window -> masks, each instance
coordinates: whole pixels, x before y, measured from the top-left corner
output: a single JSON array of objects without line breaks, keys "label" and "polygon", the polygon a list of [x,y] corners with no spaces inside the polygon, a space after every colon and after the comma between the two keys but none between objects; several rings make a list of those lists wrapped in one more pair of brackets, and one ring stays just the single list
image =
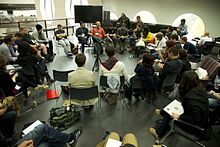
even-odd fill
[{"label": "window", "polygon": [[88,0],[66,0],[65,5],[66,14],[67,18],[71,18],[73,19],[69,19],[68,23],[71,25],[74,25],[75,23],[75,18],[74,20],[75,16],[75,12],[74,7],[76,5],[88,5]]},{"label": "window", "polygon": [[186,36],[190,39],[191,39],[195,37],[199,37],[204,34],[205,30],[205,26],[203,20],[198,16],[192,13],[185,13],[187,14],[183,14],[179,16],[173,21],[172,25],[174,26],[178,26],[180,24],[180,20],[183,19],[187,20],[186,21],[186,23],[188,27],[188,34]]},{"label": "window", "polygon": [[[52,0],[40,0],[40,8],[41,14],[43,18],[43,19],[48,20],[54,19],[55,9],[54,5],[54,1]],[[52,21],[48,21],[48,23],[52,23]]]},{"label": "window", "polygon": [[147,23],[151,23],[156,24],[157,23],[155,18],[153,14],[151,12],[147,11],[140,11],[134,16],[133,21],[136,21],[136,17],[139,16],[141,17],[142,22]]}]

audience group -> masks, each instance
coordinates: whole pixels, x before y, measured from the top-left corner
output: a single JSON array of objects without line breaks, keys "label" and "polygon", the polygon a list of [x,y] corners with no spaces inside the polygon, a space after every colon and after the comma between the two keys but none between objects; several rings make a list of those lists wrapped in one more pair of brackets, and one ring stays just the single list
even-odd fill
[{"label": "audience group", "polygon": [[[173,119],[179,119],[207,129],[219,119],[220,100],[219,87],[219,72],[216,77],[212,82],[214,86],[210,89],[203,84],[196,73],[191,70],[190,60],[193,60],[201,58],[200,50],[202,50],[204,43],[211,40],[207,31],[196,46],[189,42],[185,36],[188,32],[185,18],[182,19],[180,25],[176,28],[171,27],[164,31],[159,32],[155,34],[151,33],[149,27],[141,21],[140,15],[136,17],[136,20],[132,26],[130,20],[123,12],[118,21],[119,28],[115,28],[111,22],[106,29],[102,28],[101,24],[98,20],[90,32],[82,21],[79,28],[76,31],[76,36],[81,46],[81,53],[76,55],[75,60],[77,67],[74,71],[68,74],[68,81],[71,87],[83,89],[95,86],[96,82],[95,76],[93,72],[86,69],[84,66],[86,64],[85,47],[89,42],[90,35],[95,45],[95,54],[101,54],[105,51],[108,57],[105,61],[101,62],[99,74],[107,77],[107,82],[111,93],[117,94],[120,89],[120,77],[123,76],[125,80],[125,96],[127,99],[127,105],[132,108],[132,97],[134,96],[137,101],[150,99],[154,100],[157,94],[163,94],[172,91],[175,83],[178,84],[178,92],[177,96],[182,104],[184,111],[182,115],[173,114],[171,116],[163,110],[156,109],[156,114],[162,116],[161,122],[157,128],[149,128],[150,133],[157,139],[165,135],[169,128],[169,122]],[[0,46],[0,97],[1,101],[9,96],[13,97],[20,92],[23,92],[28,100],[28,87],[32,87],[37,90],[39,88],[45,88],[44,81],[45,77],[49,85],[54,81],[48,73],[46,62],[50,62],[52,54],[48,46],[49,41],[42,30],[42,25],[36,25],[36,30],[30,35],[27,27],[21,27],[20,32],[12,36],[6,36],[3,43]],[[71,144],[75,143],[82,132],[78,129],[72,133],[68,134],[62,133],[53,129],[46,125],[40,125],[31,133],[15,144],[19,147],[25,147],[33,144],[36,146],[44,142],[49,143],[58,143],[63,144],[67,143]],[[15,112],[10,108],[6,108],[0,101],[0,131],[5,138],[12,138],[14,131],[14,126],[17,115],[19,115],[19,106],[15,105]],[[128,45],[130,54],[134,52],[135,57],[138,57],[143,50],[143,56],[134,69],[134,75],[129,75],[126,68],[127,65],[118,59],[115,55],[117,51],[122,55],[126,50]],[[71,52],[71,43],[69,42],[61,25],[59,24],[55,35],[57,43],[61,45],[68,57],[74,56]],[[89,100],[72,100],[73,105],[82,105],[86,108],[92,108],[98,100],[98,98],[94,98]],[[132,134],[126,134],[123,141],[123,146],[129,145],[133,147],[137,147],[137,138]],[[104,140],[97,144],[97,147],[104,147],[108,138],[119,140],[120,138],[117,133],[111,132]],[[205,135],[187,128],[187,126],[179,125],[183,129],[204,139]],[[18,64],[23,69],[15,70],[7,70],[7,64]],[[50,142],[39,137],[38,132],[46,136],[52,136],[50,139],[55,141]],[[138,80],[142,83],[143,87],[140,89],[132,89]],[[106,44],[103,48],[103,43]],[[153,50],[148,48],[153,47]]]}]

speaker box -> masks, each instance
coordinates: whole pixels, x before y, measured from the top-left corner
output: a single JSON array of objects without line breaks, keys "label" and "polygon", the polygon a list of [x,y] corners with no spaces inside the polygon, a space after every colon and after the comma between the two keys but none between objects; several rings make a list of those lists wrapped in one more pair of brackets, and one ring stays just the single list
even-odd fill
[{"label": "speaker box", "polygon": [[110,21],[110,11],[104,11],[104,19],[102,20],[106,21]]}]

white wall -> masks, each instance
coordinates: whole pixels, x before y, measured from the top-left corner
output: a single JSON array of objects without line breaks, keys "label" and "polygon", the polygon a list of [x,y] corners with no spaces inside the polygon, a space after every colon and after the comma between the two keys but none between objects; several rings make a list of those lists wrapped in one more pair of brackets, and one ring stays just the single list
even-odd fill
[{"label": "white wall", "polygon": [[220,23],[219,15],[220,13],[219,0],[181,0],[183,1],[177,0],[103,0],[104,11],[105,10],[109,10],[117,14],[119,18],[122,11],[123,12],[131,19],[133,18],[136,13],[142,10],[146,10],[149,11],[156,17],[157,23],[164,24],[172,24],[173,21],[180,15],[184,13],[193,13],[201,17],[205,25],[206,29],[206,31],[210,32],[212,36],[220,36],[220,31],[219,27]]},{"label": "white wall", "polygon": [[1,3],[4,4],[2,3],[7,4],[34,4],[35,2],[35,0],[1,0],[0,3]]}]

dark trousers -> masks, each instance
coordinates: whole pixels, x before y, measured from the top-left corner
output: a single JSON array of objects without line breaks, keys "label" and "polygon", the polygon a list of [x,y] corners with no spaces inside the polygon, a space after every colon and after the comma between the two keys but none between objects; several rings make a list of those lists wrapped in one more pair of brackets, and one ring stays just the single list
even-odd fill
[{"label": "dark trousers", "polygon": [[4,115],[0,117],[0,128],[1,132],[5,138],[9,138],[13,136],[14,133],[15,123],[17,117],[17,113],[15,111],[7,110]]},{"label": "dark trousers", "polygon": [[59,131],[52,128],[45,124],[40,124],[42,125],[38,125],[34,130],[29,133],[16,143],[17,146],[19,144],[26,140],[33,140],[34,146],[39,147],[65,147],[66,143],[68,143],[70,138],[69,134],[63,133]]}]

